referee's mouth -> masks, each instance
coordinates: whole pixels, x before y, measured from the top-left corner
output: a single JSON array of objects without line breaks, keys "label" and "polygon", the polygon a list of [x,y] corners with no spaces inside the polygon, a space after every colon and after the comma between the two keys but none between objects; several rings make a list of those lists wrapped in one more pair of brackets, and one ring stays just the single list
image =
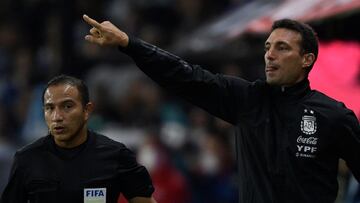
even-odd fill
[{"label": "referee's mouth", "polygon": [[65,129],[65,127],[61,126],[56,126],[54,127],[53,128],[53,132],[57,134],[61,134],[64,133]]}]

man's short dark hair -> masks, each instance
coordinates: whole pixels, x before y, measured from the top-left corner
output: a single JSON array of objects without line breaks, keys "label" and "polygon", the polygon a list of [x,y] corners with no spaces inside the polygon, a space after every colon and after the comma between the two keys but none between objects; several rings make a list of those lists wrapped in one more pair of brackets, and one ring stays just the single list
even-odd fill
[{"label": "man's short dark hair", "polygon": [[42,101],[44,105],[44,96],[45,92],[50,86],[54,86],[58,85],[67,84],[77,88],[81,98],[81,102],[83,106],[86,106],[87,103],[89,103],[89,91],[87,86],[84,82],[84,81],[74,77],[62,74],[63,75],[56,76],[49,81],[43,91],[42,97]]},{"label": "man's short dark hair", "polygon": [[310,71],[312,68],[317,58],[318,54],[318,41],[316,32],[307,24],[293,20],[289,19],[282,19],[274,22],[272,26],[271,32],[278,28],[283,28],[292,30],[298,32],[301,36],[301,45],[300,43],[301,49],[301,54],[312,53],[315,55],[315,59],[312,65],[310,66],[308,71]]}]

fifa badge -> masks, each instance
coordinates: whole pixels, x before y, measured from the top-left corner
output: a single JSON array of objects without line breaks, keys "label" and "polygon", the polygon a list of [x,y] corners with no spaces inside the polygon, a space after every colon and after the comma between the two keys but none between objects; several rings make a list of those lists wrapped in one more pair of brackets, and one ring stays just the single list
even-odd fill
[{"label": "fifa badge", "polygon": [[85,188],[84,191],[84,203],[106,203],[106,188]]}]

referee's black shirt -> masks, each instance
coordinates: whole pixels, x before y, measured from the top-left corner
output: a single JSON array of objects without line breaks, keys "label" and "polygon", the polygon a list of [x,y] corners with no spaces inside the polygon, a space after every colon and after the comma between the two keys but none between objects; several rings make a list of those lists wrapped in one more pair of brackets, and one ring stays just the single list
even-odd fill
[{"label": "referee's black shirt", "polygon": [[137,196],[150,197],[154,190],[150,177],[146,169],[137,163],[134,154],[122,144],[114,141],[102,135],[92,132],[88,132],[88,138],[86,142],[79,146],[73,149],[64,149],[56,146],[53,139],[50,135],[42,138],[18,151],[15,156],[15,160],[11,172],[10,178],[2,196],[1,203],[84,203],[84,189],[90,189],[97,190],[106,188],[106,202],[112,203],[116,203],[120,193],[123,193],[125,197],[132,198]]},{"label": "referee's black shirt", "polygon": [[264,81],[249,82],[240,78],[211,73],[198,66],[190,64],[180,58],[149,44],[131,37],[128,48],[118,48],[133,58],[138,67],[159,84],[169,91],[182,96],[192,103],[204,109],[210,113],[236,126],[236,137],[240,203],[332,203],[336,199],[338,187],[337,178],[339,158],[343,158],[359,182],[360,179],[360,132],[359,123],[353,112],[345,107],[343,103],[336,101],[317,91],[311,90],[307,79],[289,88],[284,88],[267,85]]}]

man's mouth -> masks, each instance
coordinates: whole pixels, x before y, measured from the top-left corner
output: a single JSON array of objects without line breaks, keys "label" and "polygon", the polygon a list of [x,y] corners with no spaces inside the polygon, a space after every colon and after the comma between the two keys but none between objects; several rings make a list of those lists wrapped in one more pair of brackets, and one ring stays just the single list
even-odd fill
[{"label": "man's mouth", "polygon": [[279,66],[278,66],[274,64],[270,64],[272,65],[267,65],[265,69],[265,72],[273,72],[279,69]]},{"label": "man's mouth", "polygon": [[61,126],[57,126],[53,128],[54,132],[57,134],[63,133],[65,131],[65,127]]}]

